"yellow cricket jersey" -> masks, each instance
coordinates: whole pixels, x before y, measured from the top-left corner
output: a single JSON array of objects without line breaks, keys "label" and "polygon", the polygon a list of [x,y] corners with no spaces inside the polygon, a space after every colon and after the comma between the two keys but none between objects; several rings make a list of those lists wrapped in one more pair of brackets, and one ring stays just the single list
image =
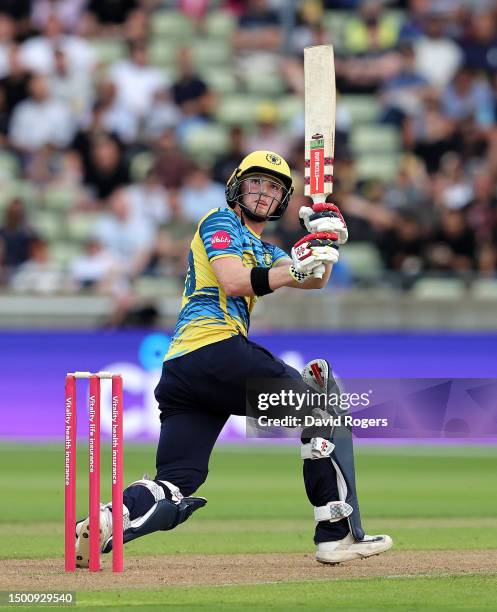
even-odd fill
[{"label": "yellow cricket jersey", "polygon": [[222,257],[235,257],[241,259],[245,267],[251,268],[257,266],[271,268],[278,261],[289,256],[277,246],[262,241],[260,237],[244,224],[231,208],[219,208],[212,210],[203,217],[199,224],[191,244],[181,310],[165,360],[170,360],[212,343],[240,334],[247,335],[250,321],[250,314],[258,297],[227,296],[218,281],[211,266],[211,262]]}]

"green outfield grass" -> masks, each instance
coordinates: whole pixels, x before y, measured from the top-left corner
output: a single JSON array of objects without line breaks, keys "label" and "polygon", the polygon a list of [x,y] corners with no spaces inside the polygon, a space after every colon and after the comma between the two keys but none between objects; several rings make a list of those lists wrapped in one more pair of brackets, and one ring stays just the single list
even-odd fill
[{"label": "green outfield grass", "polygon": [[[487,549],[497,548],[497,489],[495,482],[497,471],[497,449],[490,447],[363,447],[357,449],[357,466],[363,521],[369,532],[387,532],[393,536],[396,550],[442,550]],[[126,546],[127,555],[269,553],[312,552],[312,509],[306,500],[301,479],[302,465],[295,448],[254,447],[242,450],[221,446],[212,456],[209,479],[198,493],[208,497],[209,505],[177,530],[137,540]],[[497,573],[460,576],[417,576],[305,582],[219,587],[165,587],[153,590],[136,588],[116,591],[78,592],[78,607],[111,606],[143,609],[164,607],[207,610],[275,609],[288,610],[307,608],[361,610],[482,609],[494,609],[497,596]],[[2,444],[0,448],[0,483],[3,500],[0,522],[0,559],[10,559],[63,557],[63,448],[48,445]],[[145,472],[154,473],[154,447],[127,445],[125,459],[125,482],[136,480]],[[87,495],[86,448],[82,447],[79,454],[79,514],[86,514]],[[102,497],[106,501],[110,495],[110,475],[109,452],[105,448],[102,463]]]}]

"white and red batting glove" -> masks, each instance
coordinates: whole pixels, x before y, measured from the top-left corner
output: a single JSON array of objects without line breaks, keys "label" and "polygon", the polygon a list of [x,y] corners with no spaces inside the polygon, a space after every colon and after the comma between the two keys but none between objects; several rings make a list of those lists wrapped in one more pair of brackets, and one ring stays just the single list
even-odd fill
[{"label": "white and red batting glove", "polygon": [[303,237],[294,245],[291,251],[292,260],[293,264],[289,270],[294,279],[301,283],[313,276],[321,279],[325,271],[325,264],[336,264],[340,255],[336,244],[338,240],[338,234],[330,232],[314,232]]},{"label": "white and red batting glove", "polygon": [[310,232],[330,232],[338,234],[338,244],[341,245],[346,243],[348,239],[348,231],[347,226],[340,210],[336,205],[329,203],[318,203],[312,207],[302,206],[299,210],[300,223],[304,229]]}]

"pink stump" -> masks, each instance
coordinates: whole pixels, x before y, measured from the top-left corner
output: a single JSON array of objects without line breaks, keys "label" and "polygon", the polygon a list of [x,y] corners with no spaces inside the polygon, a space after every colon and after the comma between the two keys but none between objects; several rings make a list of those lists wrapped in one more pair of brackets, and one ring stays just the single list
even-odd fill
[{"label": "pink stump", "polygon": [[123,384],[121,375],[114,375],[112,378],[112,503],[113,525],[113,572],[122,572],[124,568],[123,559]]},{"label": "pink stump", "polygon": [[96,375],[90,376],[89,401],[89,533],[89,571],[100,571],[100,378]]},{"label": "pink stump", "polygon": [[76,393],[76,380],[74,376],[69,375],[66,377],[65,392],[65,572],[74,572],[76,568],[75,539],[76,507]]}]

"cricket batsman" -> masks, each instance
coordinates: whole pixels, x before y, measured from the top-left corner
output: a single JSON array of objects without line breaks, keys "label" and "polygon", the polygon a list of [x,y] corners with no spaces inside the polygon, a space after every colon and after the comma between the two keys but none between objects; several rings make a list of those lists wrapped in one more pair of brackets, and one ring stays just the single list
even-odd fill
[{"label": "cricket batsman", "polygon": [[[330,365],[323,359],[312,360],[300,373],[274,356],[267,350],[247,338],[251,312],[258,298],[284,287],[307,290],[324,288],[339,257],[338,246],[348,240],[347,227],[338,208],[332,204],[321,205],[319,213],[304,205],[299,212],[301,223],[308,233],[293,246],[290,257],[280,248],[264,241],[262,235],[267,222],[279,220],[286,211],[293,189],[290,168],[282,157],[271,151],[255,151],[244,158],[228,180],[226,188],[227,206],[211,210],[200,222],[191,244],[181,310],[155,394],[160,409],[161,431],[156,456],[156,476],[152,481],[147,475],[124,490],[124,542],[158,531],[172,529],[189,518],[191,514],[206,504],[206,499],[193,495],[207,478],[209,458],[215,443],[229,416],[246,414],[246,380],[266,378],[297,381],[302,388],[328,392],[337,386]],[[356,491],[351,430],[339,427],[327,437],[303,437],[301,451],[305,487],[309,501],[314,506],[316,561],[333,564],[378,554],[393,546],[389,535],[367,536],[362,528]],[[89,560],[89,521],[87,517],[76,526],[76,553],[78,566],[87,568]],[[112,522],[111,503],[100,507],[101,550],[108,553],[112,548]]]}]

